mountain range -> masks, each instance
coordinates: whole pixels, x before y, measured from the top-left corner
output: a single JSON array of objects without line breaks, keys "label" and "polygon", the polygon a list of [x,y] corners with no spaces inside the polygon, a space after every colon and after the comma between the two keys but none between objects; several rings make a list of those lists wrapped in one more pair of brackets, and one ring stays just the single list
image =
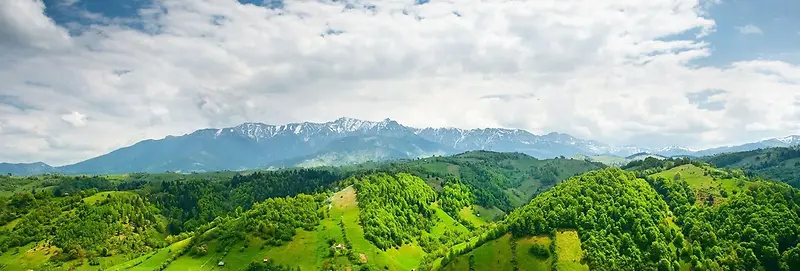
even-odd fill
[{"label": "mountain range", "polygon": [[402,125],[391,119],[375,122],[349,118],[340,118],[333,121],[322,123],[305,122],[282,125],[272,125],[260,123],[246,123],[233,127],[217,129],[203,129],[180,136],[168,136],[162,139],[148,139],[94,158],[69,165],[54,167],[41,162],[24,164],[0,163],[0,173],[27,175],[55,172],[73,174],[104,174],[138,172],[162,172],[166,171],[195,172],[278,167],[336,165],[396,159],[409,159],[438,155],[446,155],[473,150],[489,150],[503,152],[520,152],[539,158],[549,158],[561,156],[572,157],[578,155],[605,155],[624,157],[641,153],[657,154],[663,156],[707,156],[721,153],[773,147],[784,147],[800,145],[800,136],[789,136],[740,145],[701,150],[693,150],[681,147],[651,149],[632,146],[613,146],[590,140],[583,140],[564,133],[552,133],[537,135],[521,129],[488,128],[482,129],[438,128],[415,128]]}]

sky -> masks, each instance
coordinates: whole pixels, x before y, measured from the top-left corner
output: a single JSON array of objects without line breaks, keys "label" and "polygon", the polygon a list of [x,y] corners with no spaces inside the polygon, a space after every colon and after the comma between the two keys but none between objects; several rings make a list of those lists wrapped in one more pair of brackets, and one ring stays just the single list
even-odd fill
[{"label": "sky", "polygon": [[277,124],[307,121],[326,122],[343,116],[377,121],[389,118],[411,127],[520,128],[538,134],[561,132],[610,144],[650,147],[683,146],[696,149],[741,143],[800,133],[800,0],[612,0],[604,1],[588,0],[302,0],[6,0],[0,2],[0,162],[46,162],[57,166],[84,160],[145,139],[185,134],[201,128],[234,126],[246,122]]}]

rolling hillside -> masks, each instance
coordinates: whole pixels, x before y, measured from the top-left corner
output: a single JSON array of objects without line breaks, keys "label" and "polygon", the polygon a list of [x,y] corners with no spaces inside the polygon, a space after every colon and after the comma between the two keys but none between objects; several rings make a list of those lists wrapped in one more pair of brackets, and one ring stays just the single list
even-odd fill
[{"label": "rolling hillside", "polygon": [[477,151],[451,156],[310,169],[186,174],[169,173],[96,176],[43,175],[32,177],[1,176],[0,185],[0,270],[412,270],[793,270],[800,262],[800,191],[785,184],[751,178],[737,170],[721,169],[697,160],[648,158],[626,164],[627,171],[581,160],[565,159],[540,160],[523,154]]},{"label": "rolling hillside", "polygon": [[796,188],[800,188],[800,156],[800,148],[796,147],[792,148],[775,148],[759,149],[750,151],[733,153],[727,153],[703,158],[703,160],[722,168],[740,169],[744,170],[747,174],[773,180],[784,182]]}]

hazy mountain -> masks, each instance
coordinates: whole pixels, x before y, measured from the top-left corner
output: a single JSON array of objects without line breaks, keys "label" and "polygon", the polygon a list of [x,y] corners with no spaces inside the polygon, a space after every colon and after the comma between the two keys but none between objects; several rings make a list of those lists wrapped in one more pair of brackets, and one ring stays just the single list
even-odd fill
[{"label": "hazy mountain", "polygon": [[51,166],[41,162],[37,162],[35,163],[0,163],[0,173],[4,174],[23,175],[33,175],[47,173],[55,172],[58,170]]},{"label": "hazy mountain", "polygon": [[738,152],[769,148],[780,147],[791,147],[800,145],[800,136],[796,135],[789,136],[764,140],[756,142],[733,146],[728,146],[708,149],[695,152],[695,156],[705,156],[718,154],[723,153]]},{"label": "hazy mountain", "polygon": [[626,157],[638,153],[647,153],[664,156],[701,156],[771,147],[786,147],[800,144],[800,135],[772,139],[747,144],[696,151],[681,147],[651,149],[632,146],[612,146],[594,141],[580,139],[567,134],[555,133],[536,135],[524,130],[495,128],[475,129],[443,128],[418,128],[408,127],[389,119],[378,122],[366,121],[349,118],[340,118],[333,121],[322,123],[305,122],[282,125],[272,125],[260,123],[246,123],[233,127],[217,129],[203,129],[181,136],[169,136],[163,139],[147,140],[75,164],[59,167],[52,167],[43,163],[21,164],[0,164],[0,172],[24,175],[52,172],[97,174],[104,173],[238,170],[256,168],[294,166],[337,165],[370,161],[443,155],[472,150],[487,150],[503,152],[521,152],[538,158],[573,157],[577,155]]},{"label": "hazy mountain", "polygon": [[309,167],[327,165],[339,165],[354,164],[369,161],[377,161],[401,159],[409,159],[433,156],[434,155],[447,155],[457,153],[457,150],[416,136],[392,137],[371,135],[369,136],[351,136],[336,140],[328,144],[328,146],[319,152],[309,155],[277,162],[272,164],[274,166],[292,166]]},{"label": "hazy mountain", "polygon": [[171,136],[157,140],[146,140],[82,162],[58,168],[58,171],[69,173],[111,173],[134,172],[190,171],[234,170],[275,166],[298,166],[337,165],[376,160],[399,159],[451,154],[471,150],[489,150],[524,153],[540,158],[548,158],[586,153],[597,153],[609,149],[606,145],[593,141],[582,140],[566,134],[552,133],[540,136],[521,130],[492,128],[467,130],[455,128],[427,128],[423,129],[408,127],[389,119],[378,122],[372,122],[349,118],[340,118],[334,121],[323,123],[313,123],[307,122],[282,125],[273,125],[258,123],[246,123],[233,127],[218,129],[204,129],[182,136]]}]

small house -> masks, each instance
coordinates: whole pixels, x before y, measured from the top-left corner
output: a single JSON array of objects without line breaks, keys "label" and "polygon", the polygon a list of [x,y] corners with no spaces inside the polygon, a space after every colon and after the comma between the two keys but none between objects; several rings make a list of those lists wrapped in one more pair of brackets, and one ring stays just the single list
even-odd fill
[{"label": "small house", "polygon": [[219,261],[218,264],[219,267],[225,266],[225,263],[223,261]]}]

